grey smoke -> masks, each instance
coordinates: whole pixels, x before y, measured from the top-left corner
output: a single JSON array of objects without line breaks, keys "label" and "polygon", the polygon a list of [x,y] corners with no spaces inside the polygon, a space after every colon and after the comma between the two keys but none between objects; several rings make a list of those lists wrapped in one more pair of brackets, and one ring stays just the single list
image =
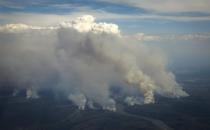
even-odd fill
[{"label": "grey smoke", "polygon": [[[138,43],[137,40],[121,35],[117,25],[105,23],[96,23],[94,17],[86,15],[69,22],[62,22],[61,24],[51,27],[37,27],[20,24],[13,24],[0,26],[0,72],[1,82],[9,82],[15,86],[14,93],[19,89],[26,89],[27,98],[39,98],[38,92],[43,89],[50,88],[63,93],[66,97],[72,101],[81,109],[85,109],[86,105],[94,109],[94,103],[100,104],[104,109],[116,111],[116,103],[115,99],[111,97],[110,87],[114,85],[118,86],[124,91],[123,93],[127,98],[124,100],[129,104],[155,103],[154,94],[170,97],[180,97],[188,95],[176,81],[174,76],[166,67],[167,63],[165,58],[161,53],[150,47],[142,43]],[[136,95],[140,97],[131,98]]]}]

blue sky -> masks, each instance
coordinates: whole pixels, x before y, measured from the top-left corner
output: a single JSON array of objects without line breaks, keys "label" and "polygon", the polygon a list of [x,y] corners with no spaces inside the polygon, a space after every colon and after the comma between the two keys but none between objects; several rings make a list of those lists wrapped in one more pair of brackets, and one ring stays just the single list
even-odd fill
[{"label": "blue sky", "polygon": [[28,18],[26,14],[45,15],[59,15],[64,17],[69,16],[75,14],[84,14],[82,13],[93,14],[96,18],[100,16],[99,20],[107,21],[117,23],[122,29],[129,33],[143,32],[148,33],[185,33],[210,32],[210,9],[208,9],[208,5],[210,8],[210,2],[207,0],[200,0],[199,2],[196,0],[183,0],[185,1],[177,0],[149,0],[131,0],[129,1],[123,0],[62,0],[0,0],[0,15],[2,15],[0,18],[0,24],[10,23],[15,22],[21,22],[21,20],[10,19],[9,16],[19,17],[24,19]]},{"label": "blue sky", "polygon": [[[200,63],[207,63],[210,56],[210,0],[128,0],[57,0],[0,0],[0,24],[2,25],[12,23],[23,23],[33,25],[38,25],[42,26],[47,25],[56,24],[62,21],[70,20],[82,15],[87,14],[95,16],[97,21],[117,23],[124,34],[133,34],[140,33],[144,34],[144,39],[149,39],[146,37],[150,37],[150,40],[158,46],[163,48],[167,54],[175,59],[182,59],[183,61],[193,59],[188,62],[192,64],[197,61]],[[176,48],[180,53],[175,52]],[[156,37],[160,37],[156,42]],[[155,37],[153,41],[151,37]]]}]

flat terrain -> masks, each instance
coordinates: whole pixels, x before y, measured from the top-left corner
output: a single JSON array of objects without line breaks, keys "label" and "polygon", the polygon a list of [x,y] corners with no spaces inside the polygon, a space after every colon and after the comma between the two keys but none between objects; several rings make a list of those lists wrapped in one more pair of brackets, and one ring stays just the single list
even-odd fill
[{"label": "flat terrain", "polygon": [[49,92],[42,93],[42,98],[29,100],[24,98],[23,94],[19,94],[17,97],[11,96],[11,90],[7,87],[2,88],[0,91],[0,129],[3,130],[210,130],[210,84],[209,73],[205,72],[189,73],[176,73],[178,82],[182,84],[186,90],[190,95],[189,97],[178,99],[173,99],[156,96],[156,103],[154,104],[146,105],[128,106],[124,104],[118,104],[118,111],[114,112],[99,110],[86,110],[82,111],[77,109],[76,106],[66,99],[56,98]]}]

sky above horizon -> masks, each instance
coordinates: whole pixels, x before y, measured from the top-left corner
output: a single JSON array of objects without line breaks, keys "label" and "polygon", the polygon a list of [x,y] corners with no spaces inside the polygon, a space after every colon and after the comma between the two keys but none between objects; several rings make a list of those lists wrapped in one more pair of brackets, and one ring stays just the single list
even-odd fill
[{"label": "sky above horizon", "polygon": [[118,25],[123,34],[128,35],[134,35],[141,41],[148,42],[155,46],[157,46],[164,50],[164,52],[174,59],[172,63],[177,63],[195,64],[209,66],[210,62],[208,59],[210,55],[210,0],[128,0],[69,0],[0,0],[0,25],[15,23],[19,23],[42,26],[58,24],[59,22],[71,20],[79,16],[86,14],[93,15],[97,21],[114,23]]},{"label": "sky above horizon", "polygon": [[[210,0],[148,0],[132,0],[128,1],[124,0],[70,0],[0,0],[0,23],[3,24],[11,23],[24,22],[28,24],[41,24],[39,25],[53,24],[59,22],[62,20],[67,20],[79,15],[88,14],[95,16],[99,20],[108,21],[116,23],[124,30],[130,33],[135,33],[140,31],[146,33],[181,33],[179,34],[188,33],[210,33]],[[39,18],[44,19],[39,21]]]}]

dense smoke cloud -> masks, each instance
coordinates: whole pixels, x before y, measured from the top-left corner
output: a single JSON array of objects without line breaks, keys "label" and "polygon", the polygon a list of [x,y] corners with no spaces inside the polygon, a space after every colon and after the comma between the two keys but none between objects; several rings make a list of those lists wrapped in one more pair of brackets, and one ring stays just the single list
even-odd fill
[{"label": "dense smoke cloud", "polygon": [[[116,111],[116,102],[115,98],[117,94],[123,95],[125,102],[131,105],[138,104],[146,104],[155,102],[154,94],[158,94],[169,97],[180,97],[188,95],[176,81],[174,75],[167,70],[164,56],[150,47],[142,43],[139,43],[134,39],[122,36],[117,25],[105,23],[96,23],[94,17],[87,15],[68,22],[63,22],[57,26],[49,27],[38,27],[21,24],[11,24],[0,27],[0,71],[1,83],[8,82],[14,86],[14,95],[21,89],[26,89],[26,94],[27,98],[39,98],[39,92],[43,89],[53,89],[55,93],[59,91],[69,99],[75,103],[81,109],[85,109],[85,107],[94,108],[94,104],[99,104],[104,109]],[[111,89],[114,85],[121,89],[121,93],[112,93]]]}]

